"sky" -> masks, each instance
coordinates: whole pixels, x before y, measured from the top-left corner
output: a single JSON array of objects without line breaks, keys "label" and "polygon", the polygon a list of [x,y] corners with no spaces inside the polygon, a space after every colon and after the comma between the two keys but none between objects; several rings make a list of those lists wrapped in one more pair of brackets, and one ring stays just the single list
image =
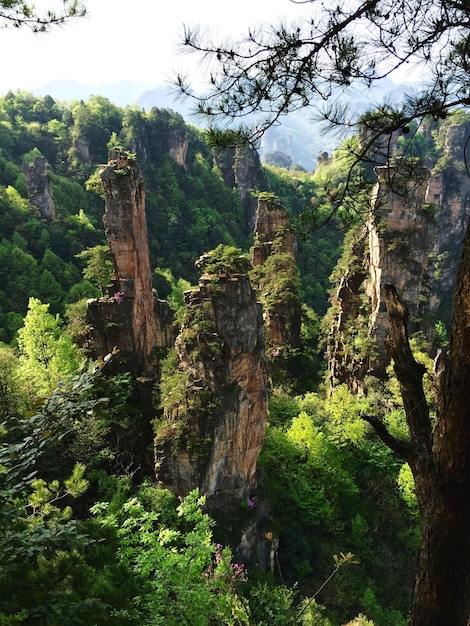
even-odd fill
[{"label": "sky", "polygon": [[[193,65],[197,56],[182,54],[178,49],[185,24],[191,26],[200,25],[204,28],[209,28],[222,37],[231,36],[237,39],[248,32],[248,27],[263,23],[277,23],[282,17],[292,21],[307,11],[307,6],[295,4],[286,0],[234,0],[230,2],[214,0],[86,0],[87,13],[85,17],[72,20],[64,26],[54,28],[46,33],[35,34],[25,29],[0,29],[0,95],[10,90],[30,90],[39,88],[54,80],[72,80],[88,86],[117,83],[121,81],[147,82],[153,87],[162,85],[178,72],[185,71],[194,72]],[[34,0],[36,8],[56,8],[61,6],[60,0]]]}]

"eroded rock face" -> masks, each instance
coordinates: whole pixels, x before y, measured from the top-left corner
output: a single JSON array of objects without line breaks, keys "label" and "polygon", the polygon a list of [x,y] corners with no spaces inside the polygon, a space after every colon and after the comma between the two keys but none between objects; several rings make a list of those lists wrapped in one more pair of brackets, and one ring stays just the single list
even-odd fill
[{"label": "eroded rock face", "polygon": [[407,308],[409,315],[409,332],[423,331],[428,339],[433,340],[435,320],[450,324],[452,296],[462,248],[462,240],[470,215],[470,180],[462,164],[467,140],[470,135],[470,123],[466,122],[445,127],[445,136],[441,139],[444,155],[440,160],[442,165],[427,168],[414,165],[411,171],[407,163],[396,159],[376,168],[377,182],[371,201],[371,212],[362,240],[359,234],[352,255],[356,260],[354,268],[345,268],[331,302],[335,313],[329,335],[328,356],[331,385],[346,382],[353,389],[361,388],[362,382],[367,373],[383,374],[389,358],[384,348],[384,340],[388,331],[388,316],[384,302],[383,284],[393,284]]},{"label": "eroded rock face", "polygon": [[258,199],[258,205],[256,215],[255,240],[252,252],[252,263],[254,267],[265,266],[252,274],[260,279],[256,282],[264,307],[267,342],[269,350],[282,350],[282,347],[297,347],[300,341],[301,304],[297,289],[296,242],[287,212],[277,199],[268,194],[262,194]]},{"label": "eroded rock face", "polygon": [[155,325],[156,323],[156,345],[166,349],[173,347],[177,336],[177,327],[175,324],[174,314],[168,302],[168,301],[154,297]]},{"label": "eroded rock face", "polygon": [[47,167],[48,165],[46,158],[42,156],[35,157],[33,165],[28,165],[25,161],[23,164],[23,171],[28,191],[30,205],[39,211],[41,217],[49,221],[54,220],[56,216],[55,209]]},{"label": "eroded rock face", "polygon": [[261,195],[258,200],[255,228],[255,242],[253,250],[252,260],[253,266],[263,264],[271,254],[275,252],[296,255],[296,244],[294,234],[290,224],[290,220],[284,207],[274,198],[267,195]]},{"label": "eroded rock face", "polygon": [[198,289],[185,293],[186,318],[176,342],[177,362],[173,379],[162,390],[165,413],[158,427],[155,443],[156,473],[162,484],[182,497],[197,486],[207,497],[209,506],[234,506],[255,487],[257,461],[265,436],[267,410],[266,389],[266,369],[263,320],[261,308],[247,274],[214,276],[204,274],[200,280]]},{"label": "eroded rock face", "polygon": [[262,191],[267,190],[267,185],[259,157],[259,154],[253,149],[247,146],[234,147],[215,153],[214,160],[220,170],[224,181],[227,186],[237,188],[242,204],[244,212],[246,226],[248,230],[252,232],[255,226],[256,218],[257,203],[256,198],[249,192],[253,190]]},{"label": "eroded rock face", "polygon": [[183,118],[177,113],[161,110],[145,121],[139,120],[139,126],[133,128],[133,136],[131,142],[131,151],[138,154],[142,160],[148,161],[157,160],[161,155],[162,148],[168,151],[177,164],[186,169],[187,165],[186,160],[189,143],[189,138],[187,132],[187,128]]},{"label": "eroded rock face", "polygon": [[76,155],[80,162],[85,163],[88,167],[92,167],[93,161],[90,151],[89,141],[85,137],[79,136],[74,143],[74,148]]},{"label": "eroded rock face", "polygon": [[[346,384],[355,394],[360,392],[365,375],[375,368],[375,355],[371,355],[369,350],[350,350],[350,343],[356,341],[360,332],[369,337],[368,317],[364,313],[364,303],[361,296],[364,282],[369,276],[364,264],[363,268],[347,268],[341,277],[333,295],[330,300],[334,315],[332,315],[333,323],[329,330],[326,354],[328,363],[328,375],[329,385],[331,389],[340,384]],[[358,239],[355,252],[358,257],[363,257],[365,253],[365,232]],[[356,333],[353,338],[352,333]]]},{"label": "eroded rock face", "polygon": [[189,144],[189,140],[185,129],[174,129],[169,135],[168,139],[169,147],[169,153],[180,167],[186,168],[186,158]]},{"label": "eroded rock face", "polygon": [[410,318],[410,325],[409,329],[411,333],[422,327],[421,319],[430,313],[428,295],[431,264],[436,244],[436,223],[434,210],[427,204],[430,171],[425,167],[413,168],[413,172],[402,171],[399,159],[376,169],[378,180],[372,197],[370,217],[367,224],[369,235],[369,275],[364,285],[366,294],[369,299],[369,325],[370,333],[377,343],[379,366],[387,365],[389,359],[384,347],[384,340],[388,330],[388,315],[384,303],[383,284],[393,284],[407,305]]},{"label": "eroded rock face", "polygon": [[109,288],[109,297],[91,301],[88,305],[88,316],[92,329],[94,351],[98,356],[111,352],[116,345],[119,350],[121,367],[137,375],[150,368],[149,357],[157,342],[154,303],[149,260],[147,230],[145,211],[145,197],[144,182],[136,162],[126,153],[117,148],[110,151],[108,164],[102,167],[100,172],[106,205],[104,217],[105,230],[115,268],[114,280]]}]

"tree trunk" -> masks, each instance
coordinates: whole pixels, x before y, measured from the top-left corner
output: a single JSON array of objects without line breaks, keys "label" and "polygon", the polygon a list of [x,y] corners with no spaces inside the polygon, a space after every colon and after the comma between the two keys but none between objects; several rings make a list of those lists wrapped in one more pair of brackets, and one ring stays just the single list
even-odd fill
[{"label": "tree trunk", "polygon": [[408,462],[414,475],[417,500],[420,514],[421,534],[414,591],[409,619],[409,626],[469,626],[470,622],[470,231],[468,228],[455,290],[451,345],[448,357],[442,360],[436,372],[437,408],[437,420],[433,427],[422,387],[423,368],[414,359],[410,349],[406,329],[407,313],[392,285],[385,285],[385,298],[390,320],[390,333],[386,340],[386,347],[394,362],[394,370],[400,385],[411,439],[406,444],[396,441],[380,426],[375,429],[385,442]]},{"label": "tree trunk", "polygon": [[469,567],[469,487],[465,488],[454,479],[440,475],[439,471],[434,471],[426,476],[421,476],[415,471],[416,488],[421,517],[421,534],[413,596],[409,621],[409,626],[467,626],[470,610],[469,604],[470,590],[468,575]]}]

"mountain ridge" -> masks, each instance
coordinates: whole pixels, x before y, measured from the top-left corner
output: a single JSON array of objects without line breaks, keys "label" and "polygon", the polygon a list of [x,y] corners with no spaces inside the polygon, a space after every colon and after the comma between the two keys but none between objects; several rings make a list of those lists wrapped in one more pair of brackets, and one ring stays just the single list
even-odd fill
[{"label": "mountain ridge", "polygon": [[[57,80],[46,83],[43,87],[30,90],[34,95],[41,96],[48,95],[60,101],[85,100],[94,95],[102,95],[118,106],[137,106],[145,111],[154,107],[171,110],[182,115],[186,123],[203,129],[204,125],[192,112],[192,102],[179,97],[170,85],[153,85],[149,82],[128,80],[94,86],[81,84],[73,80]],[[293,165],[298,165],[309,171],[313,171],[317,166],[317,158],[320,153],[330,153],[340,144],[340,139],[332,132],[325,132],[322,122],[314,120],[310,111],[301,110],[288,114],[280,124],[269,129],[263,137],[258,148],[261,159],[269,153],[282,152],[290,158]],[[390,79],[386,78],[381,80],[374,89],[352,89],[348,96],[349,101],[354,102],[355,114],[359,114],[370,108],[371,102],[379,101],[398,102],[407,91],[414,88],[414,83],[406,82],[395,83]]]}]

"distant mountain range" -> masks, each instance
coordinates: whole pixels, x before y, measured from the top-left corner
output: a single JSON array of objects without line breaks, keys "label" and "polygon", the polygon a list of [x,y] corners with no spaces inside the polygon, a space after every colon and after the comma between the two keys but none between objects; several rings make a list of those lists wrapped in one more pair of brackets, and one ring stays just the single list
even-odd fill
[{"label": "distant mountain range", "polygon": [[100,95],[107,98],[119,106],[123,107],[129,105],[137,104],[140,97],[146,92],[154,88],[150,83],[143,82],[123,81],[118,83],[110,84],[102,84],[98,86],[84,85],[72,80],[55,80],[46,84],[42,87],[30,90],[35,95],[42,96],[49,95],[57,100],[67,102],[75,100],[88,100],[91,95]]},{"label": "distant mountain range", "polygon": [[[170,86],[153,86],[149,83],[143,82],[123,81],[118,83],[95,86],[84,85],[71,80],[57,80],[48,83],[42,87],[30,91],[34,94],[42,96],[49,95],[59,101],[87,100],[91,95],[101,95],[121,107],[136,105],[144,110],[149,110],[153,107],[170,109],[181,114],[187,123],[202,128],[202,122],[191,114],[192,103],[179,98]],[[288,115],[283,120],[282,124],[271,129],[264,136],[259,147],[260,157],[272,152],[282,152],[291,158],[293,164],[299,164],[309,172],[316,167],[318,155],[323,152],[331,153],[340,140],[330,133],[324,133],[320,123],[313,120],[309,110],[305,109]],[[384,79],[371,90],[357,90],[347,98],[354,102],[356,112],[362,112],[374,104],[385,100],[398,102],[407,90],[413,89],[413,85],[409,83],[394,84],[390,79]]]}]

